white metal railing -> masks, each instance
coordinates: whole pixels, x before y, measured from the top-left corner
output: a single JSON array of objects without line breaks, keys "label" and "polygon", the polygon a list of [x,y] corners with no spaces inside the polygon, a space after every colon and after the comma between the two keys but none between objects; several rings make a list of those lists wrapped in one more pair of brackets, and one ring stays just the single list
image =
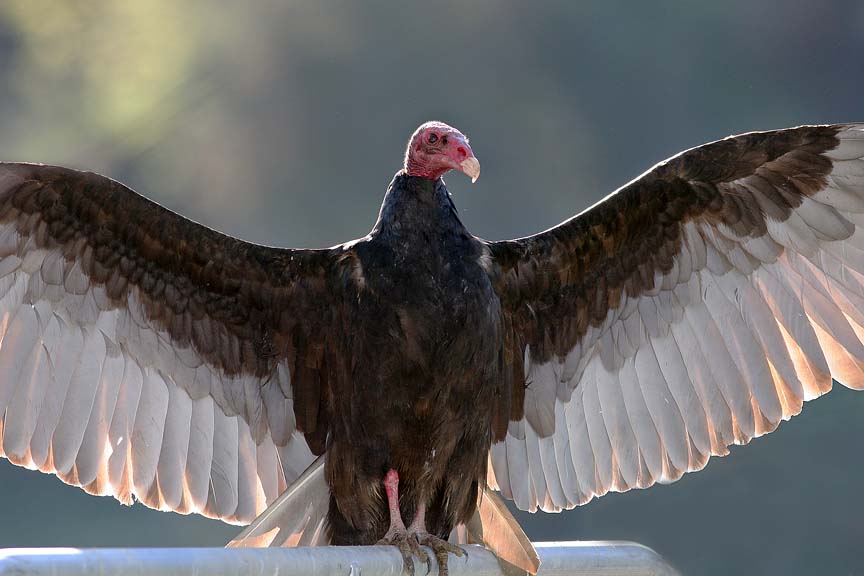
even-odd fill
[{"label": "white metal railing", "polygon": [[[358,576],[402,576],[401,554],[390,546],[366,547],[264,548],[160,548],[90,549],[54,548],[0,549],[0,575],[67,576],[107,576],[111,575],[154,576],[233,576],[239,574],[247,576],[317,576],[321,575]],[[677,572],[650,548],[630,542],[584,542],[535,543],[542,564],[538,575],[547,576],[677,576]],[[500,576],[504,573],[492,553],[480,546],[467,546],[467,558],[450,557],[450,576]],[[428,576],[438,576],[433,554],[429,554],[433,564]],[[417,564],[417,576],[425,575],[425,565]]]}]

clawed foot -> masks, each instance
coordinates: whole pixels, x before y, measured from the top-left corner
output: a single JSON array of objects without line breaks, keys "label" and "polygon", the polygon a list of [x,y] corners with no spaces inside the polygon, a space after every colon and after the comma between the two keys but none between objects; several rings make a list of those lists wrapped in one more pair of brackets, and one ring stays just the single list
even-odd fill
[{"label": "clawed foot", "polygon": [[383,538],[376,543],[380,545],[391,545],[397,547],[403,558],[403,572],[410,576],[415,576],[414,557],[418,558],[426,564],[427,575],[431,569],[431,560],[428,554],[421,546],[427,546],[432,549],[437,561],[440,576],[449,576],[448,563],[448,553],[452,553],[458,557],[466,556],[466,551],[436,536],[427,533],[425,526],[425,517],[426,507],[425,500],[421,499],[415,512],[415,516],[410,526],[406,529],[401,517],[398,494],[399,476],[395,469],[390,469],[383,479],[390,516],[390,526]]},{"label": "clawed foot", "polygon": [[392,545],[398,548],[403,558],[404,572],[411,576],[415,575],[414,557],[426,564],[427,575],[431,569],[431,561],[428,554],[421,546],[427,546],[433,551],[438,565],[440,576],[449,576],[448,561],[448,554],[451,553],[458,557],[463,557],[467,554],[464,549],[432,534],[398,530],[390,530],[382,539],[378,541],[378,545]]},{"label": "clawed foot", "polygon": [[423,532],[415,535],[420,545],[427,546],[431,549],[435,555],[437,562],[440,576],[449,576],[448,561],[448,553],[451,553],[457,557],[463,557],[467,555],[464,549],[434,535]]},{"label": "clawed foot", "polygon": [[[458,558],[462,558],[468,554],[465,550],[443,539],[426,532],[415,532],[414,537],[421,546],[428,546],[435,555],[435,558],[438,562],[438,572],[439,576],[449,576],[450,570],[447,565],[447,554],[452,554]],[[426,566],[430,565],[427,561]]]},{"label": "clawed foot", "polygon": [[431,568],[431,561],[428,554],[421,546],[416,534],[410,533],[404,529],[398,530],[390,529],[382,539],[378,541],[377,545],[391,545],[397,547],[403,558],[404,572],[411,576],[415,576],[414,556],[426,564],[427,574]]}]

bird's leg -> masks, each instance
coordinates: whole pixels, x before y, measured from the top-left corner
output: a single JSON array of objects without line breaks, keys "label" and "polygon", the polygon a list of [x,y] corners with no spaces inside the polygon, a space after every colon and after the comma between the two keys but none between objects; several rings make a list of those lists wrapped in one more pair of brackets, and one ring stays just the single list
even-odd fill
[{"label": "bird's leg", "polygon": [[408,530],[412,534],[418,535],[426,533],[425,522],[425,516],[426,506],[425,502],[421,502],[418,506],[413,520]]},{"label": "bird's leg", "polygon": [[398,473],[395,469],[390,469],[385,476],[383,481],[388,503],[390,519],[390,525],[388,530],[383,539],[391,539],[398,535],[406,533],[406,528],[402,519],[399,504],[398,490],[399,480]]},{"label": "bird's leg", "polygon": [[426,503],[421,501],[417,508],[414,519],[408,529],[409,539],[416,541],[418,544],[427,546],[433,550],[439,567],[439,574],[442,576],[448,576],[449,572],[448,567],[448,553],[452,553],[458,557],[466,556],[466,552],[461,548],[435,535],[428,533],[425,524]]},{"label": "bird's leg", "polygon": [[396,470],[390,468],[383,481],[387,498],[390,517],[390,527],[382,539],[378,541],[378,545],[392,545],[397,547],[402,555],[405,572],[413,576],[414,572],[413,556],[417,557],[427,565],[427,573],[430,567],[430,560],[428,554],[420,546],[418,539],[407,531],[401,516],[398,493],[399,476]]}]

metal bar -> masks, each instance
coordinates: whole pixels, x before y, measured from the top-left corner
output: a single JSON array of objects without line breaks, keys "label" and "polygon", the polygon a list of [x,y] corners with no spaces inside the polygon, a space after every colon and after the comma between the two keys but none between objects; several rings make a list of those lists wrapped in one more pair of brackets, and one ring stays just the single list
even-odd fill
[{"label": "metal bar", "polygon": [[[401,576],[403,572],[402,558],[394,547],[377,546],[373,547],[345,547],[234,549],[213,548],[97,549],[54,548],[0,549],[0,575],[67,576],[233,576],[240,573],[249,576],[372,576]],[[536,547],[542,563],[538,576],[677,576],[677,572],[650,548],[630,542],[585,542],[536,543]],[[467,558],[450,557],[450,576],[501,576],[505,574],[492,553],[480,546],[467,546]],[[438,571],[431,554],[433,564],[428,576],[438,576]],[[425,566],[419,565],[416,571],[418,575],[425,574]]]}]

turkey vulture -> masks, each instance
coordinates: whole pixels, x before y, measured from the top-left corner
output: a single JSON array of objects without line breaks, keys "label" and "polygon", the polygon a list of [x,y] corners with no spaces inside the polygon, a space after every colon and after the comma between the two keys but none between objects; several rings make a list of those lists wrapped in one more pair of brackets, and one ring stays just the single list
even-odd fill
[{"label": "turkey vulture", "polygon": [[359,240],[320,250],[271,248],[233,239],[173,213],[106,177],[59,167],[0,163],[0,448],[11,462],[51,473],[92,493],[247,524],[261,514],[236,544],[396,544],[412,567],[412,555],[429,561],[421,544],[430,546],[445,569],[451,533],[486,542],[502,557],[536,571],[536,556],[491,488],[527,511],[569,509],[606,493],[673,481],[736,445],[771,431],[832,386],[832,376],[850,388],[864,388],[864,231],[864,124],[813,126],[740,135],[694,148],[659,164],[588,210],[539,235],[490,243],[465,230],[441,176],[454,168],[476,180],[480,168],[466,137],[445,123],[428,122],[415,131],[371,233]]}]

